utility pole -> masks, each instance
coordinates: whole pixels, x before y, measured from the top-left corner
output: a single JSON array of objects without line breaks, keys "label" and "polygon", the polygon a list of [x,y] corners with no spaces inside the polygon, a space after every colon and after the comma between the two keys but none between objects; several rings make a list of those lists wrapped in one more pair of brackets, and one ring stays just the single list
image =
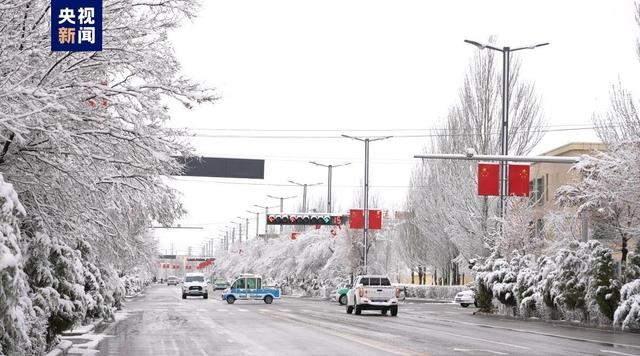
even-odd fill
[{"label": "utility pole", "polygon": [[307,212],[307,203],[306,205],[307,197],[307,187],[310,186],[316,186],[322,184],[321,182],[317,183],[310,184],[304,183],[300,183],[290,180],[289,181],[287,181],[291,183],[303,187],[303,195],[302,212],[305,213]]},{"label": "utility pole", "polygon": [[[513,52],[526,49],[535,49],[535,48],[548,45],[550,43],[541,43],[529,46],[519,47],[513,49],[507,46],[500,48],[470,40],[463,41],[475,46],[481,50],[488,49],[503,53],[502,91],[502,117],[500,137],[501,141],[501,150],[500,154],[503,156],[508,156],[508,129],[509,103],[510,95],[509,91],[510,71],[510,54]],[[506,161],[500,161],[500,217],[504,217],[506,210],[506,198],[508,194],[508,170]]]},{"label": "utility pole", "polygon": [[365,160],[364,183],[363,211],[364,219],[363,235],[364,241],[364,273],[368,274],[368,262],[367,258],[368,252],[368,241],[369,219],[368,201],[369,181],[369,143],[375,141],[385,140],[394,136],[365,137],[356,137],[342,134],[341,136],[347,138],[363,142],[365,143],[365,155],[364,160]]},{"label": "utility pole", "polygon": [[327,202],[327,213],[332,213],[332,200],[331,202],[332,194],[332,169],[336,167],[346,166],[347,165],[351,164],[350,162],[336,165],[330,164],[323,164],[313,161],[308,162],[310,163],[318,166],[327,167],[328,169],[328,179],[327,183],[328,187]]}]

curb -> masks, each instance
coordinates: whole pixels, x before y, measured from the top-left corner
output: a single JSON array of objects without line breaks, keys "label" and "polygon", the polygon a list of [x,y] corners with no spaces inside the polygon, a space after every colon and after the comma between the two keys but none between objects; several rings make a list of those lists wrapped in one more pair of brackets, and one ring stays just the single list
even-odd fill
[{"label": "curb", "polygon": [[414,298],[405,298],[404,301],[405,303],[409,302],[414,303],[429,303],[448,304],[457,304],[450,301],[452,300],[440,300],[434,299]]},{"label": "curb", "polygon": [[60,356],[67,355],[67,354],[69,350],[72,346],[72,342],[68,340],[64,340],[57,344],[53,350],[46,354],[46,356]]},{"label": "curb", "polygon": [[497,318],[516,320],[528,322],[532,322],[545,323],[553,325],[573,327],[577,328],[597,330],[614,332],[621,333],[640,333],[640,329],[632,329],[622,330],[622,328],[609,325],[593,325],[585,324],[581,322],[564,320],[546,320],[546,319],[506,315],[475,311],[472,315],[477,315],[482,317]]},{"label": "curb", "polygon": [[101,318],[94,321],[93,321],[89,324],[80,326],[78,329],[76,329],[65,331],[59,335],[63,337],[68,336],[79,336],[90,332],[94,330],[96,326],[103,322],[103,318]]}]

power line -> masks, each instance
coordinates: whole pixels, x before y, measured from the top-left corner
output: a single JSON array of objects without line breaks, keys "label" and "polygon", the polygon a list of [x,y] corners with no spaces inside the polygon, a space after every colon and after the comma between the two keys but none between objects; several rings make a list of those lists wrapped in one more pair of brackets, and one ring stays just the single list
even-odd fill
[{"label": "power line", "polygon": [[[262,186],[289,187],[298,187],[294,184],[278,183],[271,183],[249,182],[243,182],[210,181],[194,179],[179,177],[178,175],[174,180],[187,182],[208,183],[214,184],[235,185]],[[372,185],[371,188],[374,189],[399,188],[406,188],[411,187],[408,185]],[[334,187],[347,188],[361,188],[361,185],[334,185]],[[320,187],[326,184],[322,184],[317,186]]]},{"label": "power line", "polygon": [[[431,131],[440,131],[444,132],[453,131],[475,131],[473,130],[463,130],[443,128],[397,128],[375,129],[303,129],[293,129],[281,128],[277,129],[239,128],[195,128],[185,127],[181,128],[177,127],[170,127],[170,129],[183,130],[197,131],[238,132],[337,132],[341,133],[348,132],[390,132]],[[572,127],[578,129],[578,128],[591,129],[595,128],[592,123],[584,124],[567,124],[545,125],[533,125],[529,128],[539,128],[543,129],[560,128],[568,128]]]},{"label": "power line", "polygon": [[[188,137],[213,138],[242,139],[300,139],[304,140],[319,139],[344,139],[340,134],[332,135],[262,135],[232,134],[202,134],[194,133],[192,134],[185,134],[179,136]],[[489,132],[487,133],[454,133],[432,134],[404,134],[394,135],[394,138],[414,139],[440,137],[460,137],[483,136],[487,135],[498,136],[499,132]],[[594,126],[588,127],[578,127],[536,130],[532,132],[544,133],[553,132],[582,131],[591,130],[595,130]],[[394,130],[388,130],[387,133],[392,133]],[[279,130],[280,132],[284,132],[286,130]],[[516,129],[511,132],[518,132]],[[308,132],[316,131],[314,130],[309,130]]]}]

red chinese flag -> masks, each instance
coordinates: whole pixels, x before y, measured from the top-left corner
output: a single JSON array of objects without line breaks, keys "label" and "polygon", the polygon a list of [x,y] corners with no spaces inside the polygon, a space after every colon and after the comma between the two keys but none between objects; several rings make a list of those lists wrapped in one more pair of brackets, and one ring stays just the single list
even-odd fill
[{"label": "red chinese flag", "polygon": [[298,235],[299,235],[299,232],[292,232],[291,235],[291,240],[296,240]]},{"label": "red chinese flag", "polygon": [[354,229],[363,229],[364,227],[364,217],[363,210],[361,209],[351,209],[349,215],[349,228]]},{"label": "red chinese flag", "polygon": [[509,178],[508,195],[513,196],[529,197],[529,180],[530,166],[525,164],[509,164],[508,169],[509,174]]},{"label": "red chinese flag", "polygon": [[489,196],[498,196],[500,191],[499,186],[500,185],[499,181],[500,171],[499,164],[495,163],[478,163],[478,195]]},{"label": "red chinese flag", "polygon": [[369,210],[369,229],[377,229],[377,230],[381,229],[382,225],[382,211],[380,210]]}]

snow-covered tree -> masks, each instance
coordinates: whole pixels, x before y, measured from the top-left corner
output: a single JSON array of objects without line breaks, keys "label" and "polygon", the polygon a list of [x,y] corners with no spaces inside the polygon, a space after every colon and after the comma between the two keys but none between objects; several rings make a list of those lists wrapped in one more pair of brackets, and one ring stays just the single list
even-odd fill
[{"label": "snow-covered tree", "polygon": [[25,354],[31,345],[29,338],[29,324],[31,317],[31,302],[27,296],[28,289],[27,278],[23,271],[23,258],[20,245],[19,219],[25,215],[25,210],[20,202],[12,184],[6,182],[2,174],[0,174],[0,354]]},{"label": "snow-covered tree", "polygon": [[581,178],[578,182],[560,187],[556,193],[559,203],[566,206],[577,206],[577,214],[588,214],[592,221],[607,228],[608,235],[619,239],[621,247],[621,269],[623,279],[625,275],[629,241],[640,236],[640,182],[637,174],[640,174],[640,141],[636,142],[612,145],[609,152],[583,156],[579,162],[573,166],[572,170],[578,173]]},{"label": "snow-covered tree", "polygon": [[[103,52],[50,52],[50,2],[43,0],[5,0],[0,5],[0,168],[6,179],[14,184],[24,208],[22,237],[16,241],[26,252],[24,266],[31,290],[16,287],[11,296],[33,300],[35,319],[31,324],[32,347],[28,354],[43,354],[59,332],[91,317],[109,316],[111,304],[117,304],[121,289],[116,268],[124,275],[155,252],[147,230],[153,220],[168,225],[183,213],[177,194],[167,185],[165,176],[180,174],[183,166],[173,156],[190,154],[191,148],[180,138],[184,133],[165,127],[169,114],[168,105],[172,100],[191,108],[200,103],[213,102],[217,97],[212,91],[182,76],[166,33],[197,14],[197,2],[193,0],[153,0],[141,2],[125,0],[105,0],[103,6]],[[16,305],[10,298],[7,304],[0,302],[0,308]]]}]

